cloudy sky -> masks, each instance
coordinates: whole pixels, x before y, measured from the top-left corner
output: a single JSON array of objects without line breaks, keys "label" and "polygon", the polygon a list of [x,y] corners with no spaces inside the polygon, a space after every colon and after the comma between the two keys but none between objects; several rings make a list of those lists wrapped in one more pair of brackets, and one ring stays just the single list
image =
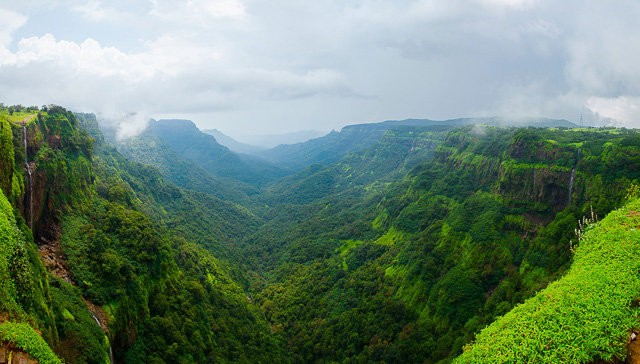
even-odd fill
[{"label": "cloudy sky", "polygon": [[233,136],[250,133],[277,133],[312,129],[326,131],[349,124],[408,118],[442,119],[491,115],[563,118],[579,123],[581,113],[586,123],[613,118],[618,125],[640,127],[640,4],[637,0],[581,1],[569,0],[243,0],[0,0],[0,103],[30,105],[59,104],[73,110],[114,115],[136,111],[138,119],[176,117],[193,119],[200,128],[217,128]]}]

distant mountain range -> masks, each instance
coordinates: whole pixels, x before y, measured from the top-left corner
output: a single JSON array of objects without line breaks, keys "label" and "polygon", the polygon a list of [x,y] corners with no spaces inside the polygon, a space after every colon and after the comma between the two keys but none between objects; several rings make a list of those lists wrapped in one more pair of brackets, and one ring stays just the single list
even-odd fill
[{"label": "distant mountain range", "polygon": [[201,132],[214,136],[217,142],[222,145],[228,148],[232,151],[238,153],[242,153],[246,154],[257,153],[268,148],[259,146],[239,142],[231,137],[227,135],[216,129],[206,129]]},{"label": "distant mountain range", "polygon": [[640,223],[640,130],[620,128],[568,128],[574,125],[563,120],[486,118],[439,121],[415,119],[349,126],[338,132],[289,147],[295,149],[284,162],[339,159],[328,164],[310,164],[297,173],[252,156],[235,154],[187,120],[152,120],[140,135],[109,145],[94,114],[74,114],[52,104],[47,111],[12,112],[0,104],[0,318],[0,343],[14,359],[27,355],[42,363],[166,362],[389,363],[599,362],[615,358],[634,362],[635,348],[629,336],[637,326],[637,298],[640,293],[640,251],[637,235]]},{"label": "distant mountain range", "polygon": [[248,135],[238,136],[237,139],[244,143],[255,146],[261,147],[264,149],[268,149],[284,144],[293,144],[307,141],[311,139],[321,137],[327,133],[315,130],[307,130],[305,131],[300,131],[288,133],[278,134],[254,135]]},{"label": "distant mountain range", "polygon": [[437,125],[450,126],[461,126],[474,124],[521,127],[529,126],[536,127],[577,127],[577,125],[566,120],[539,118],[518,118],[489,117],[485,118],[463,118],[440,121],[425,119],[392,120],[379,123],[361,124],[345,126],[340,132],[333,131],[327,135],[301,143],[289,145],[280,145],[274,148],[253,153],[257,156],[285,168],[300,170],[312,164],[328,164],[338,161],[350,152],[369,147],[377,143],[386,131],[401,126],[433,126]]}]

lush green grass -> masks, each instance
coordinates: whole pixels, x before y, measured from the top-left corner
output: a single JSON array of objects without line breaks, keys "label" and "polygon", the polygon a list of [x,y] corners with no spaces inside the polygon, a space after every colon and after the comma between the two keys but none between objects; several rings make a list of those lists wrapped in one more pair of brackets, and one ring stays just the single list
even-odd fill
[{"label": "lush green grass", "polygon": [[[27,111],[19,112],[15,112],[11,116],[8,111],[9,110],[4,110],[0,109],[0,114],[4,115],[7,119],[8,120],[14,123],[20,123],[25,119],[31,116],[34,116],[38,114],[38,112]],[[45,115],[46,115],[46,112],[41,112]]]},{"label": "lush green grass", "polygon": [[640,297],[640,209],[640,200],[636,199],[624,208],[611,212],[605,219],[589,228],[584,239],[577,248],[573,264],[568,274],[558,281],[551,284],[537,295],[518,306],[482,331],[473,344],[466,347],[463,354],[457,359],[456,363],[544,362],[587,362],[599,357],[608,361],[614,358],[623,359],[626,355],[626,344],[631,328],[638,328],[640,311],[637,304]]},{"label": "lush green grass", "polygon": [[10,341],[16,344],[16,346],[23,350],[40,363],[44,364],[57,363],[62,364],[43,339],[37,333],[29,324],[6,322],[0,326],[0,339]]}]

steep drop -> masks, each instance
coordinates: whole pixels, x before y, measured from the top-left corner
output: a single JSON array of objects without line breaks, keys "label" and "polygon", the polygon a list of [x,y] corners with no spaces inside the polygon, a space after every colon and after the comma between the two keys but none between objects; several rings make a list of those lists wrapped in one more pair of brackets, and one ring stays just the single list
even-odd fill
[{"label": "steep drop", "polygon": [[31,167],[28,162],[27,138],[26,126],[23,126],[23,141],[25,152],[24,151],[25,163],[25,168],[27,173],[27,177],[29,186],[28,195],[29,193],[29,214],[30,218],[29,223],[29,227],[33,230],[33,192],[32,194],[33,188],[33,179]]}]

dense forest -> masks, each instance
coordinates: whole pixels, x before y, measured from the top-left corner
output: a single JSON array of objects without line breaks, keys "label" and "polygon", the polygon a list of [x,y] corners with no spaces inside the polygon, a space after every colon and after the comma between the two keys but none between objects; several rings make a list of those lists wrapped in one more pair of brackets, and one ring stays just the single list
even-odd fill
[{"label": "dense forest", "polygon": [[0,342],[17,355],[24,352],[40,362],[116,363],[369,363],[583,362],[626,359],[628,332],[639,329],[637,300],[640,292],[637,276],[640,182],[640,132],[622,128],[581,128],[560,119],[505,119],[407,120],[352,126],[308,142],[261,151],[252,156],[235,154],[186,120],[152,120],[147,130],[135,137],[121,141],[92,114],[77,114],[55,105],[28,108],[2,105],[0,112]]}]

